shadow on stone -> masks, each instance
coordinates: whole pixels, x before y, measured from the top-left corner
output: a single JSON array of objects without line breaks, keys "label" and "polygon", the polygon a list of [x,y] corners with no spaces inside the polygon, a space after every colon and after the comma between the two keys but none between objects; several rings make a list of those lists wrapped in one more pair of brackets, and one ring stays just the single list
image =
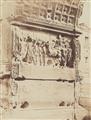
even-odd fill
[{"label": "shadow on stone", "polygon": [[65,106],[65,102],[63,101],[58,105],[61,106]]},{"label": "shadow on stone", "polygon": [[24,108],[23,109],[28,107],[29,105],[30,104],[26,101],[22,103],[20,107],[20,108]]},{"label": "shadow on stone", "polygon": [[87,116],[86,116],[81,120],[91,120],[91,116],[89,115]]}]

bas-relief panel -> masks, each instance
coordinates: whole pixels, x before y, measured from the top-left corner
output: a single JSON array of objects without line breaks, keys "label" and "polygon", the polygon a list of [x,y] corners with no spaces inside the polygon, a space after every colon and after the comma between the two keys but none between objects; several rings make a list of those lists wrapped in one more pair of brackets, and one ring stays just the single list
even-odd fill
[{"label": "bas-relief panel", "polygon": [[13,48],[12,63],[14,66],[12,67],[14,67],[16,63],[17,68],[18,67],[20,63],[21,64],[27,63],[27,65],[31,65],[31,67],[29,68],[40,66],[42,68],[44,65],[44,68],[49,66],[49,67],[53,68],[57,68],[61,69],[65,68],[74,69],[75,57],[75,50],[77,46],[76,46],[73,38],[70,37],[72,36],[65,36],[60,34],[56,35],[55,33],[55,35],[44,32],[33,30],[28,31],[27,29],[23,30],[22,28],[16,27],[13,26]]}]

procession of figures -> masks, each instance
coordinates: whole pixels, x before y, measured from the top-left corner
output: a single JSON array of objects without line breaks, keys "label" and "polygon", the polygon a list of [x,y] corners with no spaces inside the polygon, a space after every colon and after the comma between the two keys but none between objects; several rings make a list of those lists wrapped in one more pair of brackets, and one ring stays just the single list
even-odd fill
[{"label": "procession of figures", "polygon": [[46,66],[51,66],[56,67],[54,66],[61,67],[68,67],[72,68],[74,66],[75,54],[75,44],[73,40],[66,37],[60,35],[60,34],[56,36],[56,39],[48,40],[49,41],[45,40],[45,41],[41,39],[34,39],[29,35],[26,36],[21,38],[21,37],[16,34],[15,35],[14,40],[15,42],[13,46],[13,57],[14,61],[19,62],[25,62],[33,65]]}]

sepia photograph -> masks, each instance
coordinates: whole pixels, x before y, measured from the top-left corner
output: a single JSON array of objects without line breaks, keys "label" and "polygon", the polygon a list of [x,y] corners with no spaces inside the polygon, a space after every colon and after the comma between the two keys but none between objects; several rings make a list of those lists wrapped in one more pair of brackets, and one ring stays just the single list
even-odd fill
[{"label": "sepia photograph", "polygon": [[91,39],[91,0],[1,0],[0,3],[0,120],[91,120],[91,73],[90,75],[91,67],[90,57]]}]

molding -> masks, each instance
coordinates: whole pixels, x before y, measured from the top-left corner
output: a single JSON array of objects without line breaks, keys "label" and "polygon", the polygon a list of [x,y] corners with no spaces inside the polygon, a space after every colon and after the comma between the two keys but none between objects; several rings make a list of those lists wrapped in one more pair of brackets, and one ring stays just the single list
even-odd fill
[{"label": "molding", "polygon": [[70,27],[66,25],[65,26],[61,25],[57,25],[52,23],[49,24],[45,22],[46,23],[31,20],[30,21],[26,20],[27,21],[23,20],[12,20],[10,24],[13,25],[27,28],[29,28],[27,29],[31,28],[35,29],[38,30],[42,31],[40,30],[44,31],[42,30],[52,32],[59,33],[71,36],[77,37],[82,33],[76,30],[74,30],[74,27]]}]

